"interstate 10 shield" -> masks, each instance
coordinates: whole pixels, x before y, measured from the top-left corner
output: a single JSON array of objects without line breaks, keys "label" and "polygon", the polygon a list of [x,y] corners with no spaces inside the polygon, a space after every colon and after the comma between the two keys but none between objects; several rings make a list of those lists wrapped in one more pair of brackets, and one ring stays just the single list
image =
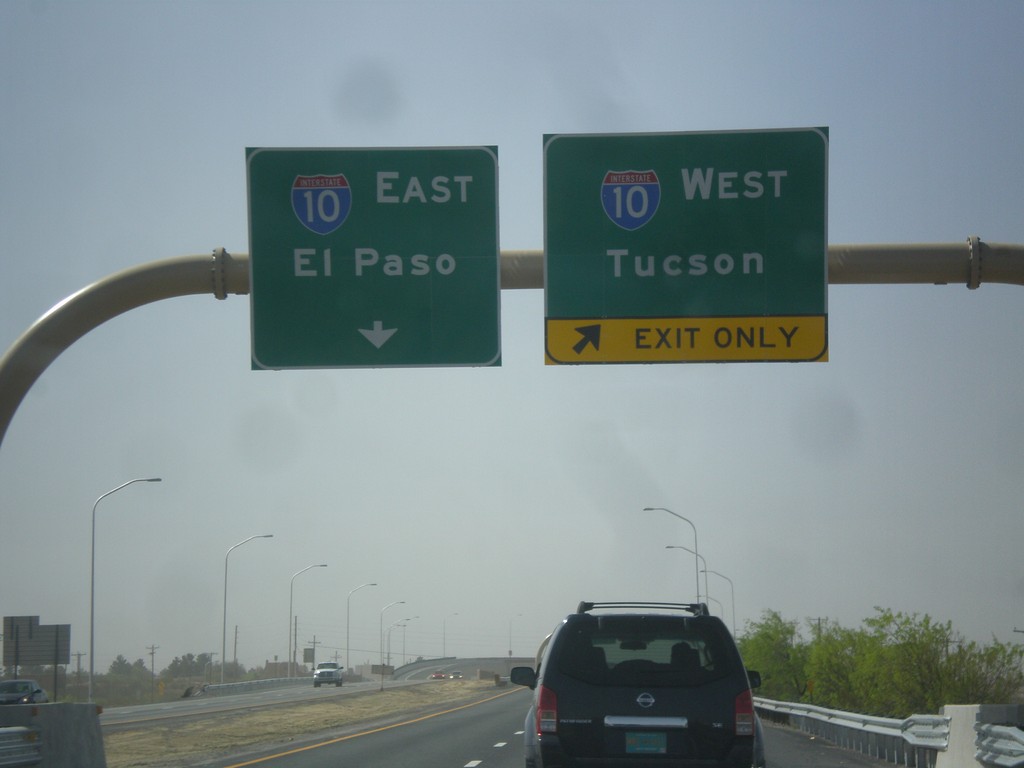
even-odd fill
[{"label": "interstate 10 shield", "polygon": [[657,175],[654,170],[638,171],[609,171],[605,174],[601,189],[602,206],[607,216],[616,224],[626,230],[637,230],[649,222],[657,211],[661,195],[661,186]]},{"label": "interstate 10 shield", "polygon": [[351,188],[344,174],[339,173],[333,175],[297,176],[293,182],[291,195],[293,212],[304,227],[319,235],[327,235],[339,228],[345,221],[351,209],[352,201]]}]

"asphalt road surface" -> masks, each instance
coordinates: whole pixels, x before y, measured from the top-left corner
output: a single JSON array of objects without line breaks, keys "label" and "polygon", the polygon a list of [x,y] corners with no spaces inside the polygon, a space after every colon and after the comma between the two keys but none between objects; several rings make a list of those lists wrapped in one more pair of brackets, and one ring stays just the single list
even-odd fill
[{"label": "asphalt road surface", "polygon": [[[341,765],[357,765],[361,768],[393,768],[397,765],[421,768],[524,768],[523,729],[528,698],[523,688],[497,689],[494,695],[474,704],[461,705],[426,715],[383,724],[366,724],[327,738],[295,743],[283,748],[237,756],[231,759],[209,764],[209,768],[237,768],[260,765],[269,768],[332,768]],[[765,734],[768,768],[881,768],[885,763],[845,750],[795,730],[766,725]]]},{"label": "asphalt road surface", "polygon": [[767,768],[880,768],[888,763],[850,751],[842,749],[826,741],[793,729],[770,725],[766,723],[764,727]]}]

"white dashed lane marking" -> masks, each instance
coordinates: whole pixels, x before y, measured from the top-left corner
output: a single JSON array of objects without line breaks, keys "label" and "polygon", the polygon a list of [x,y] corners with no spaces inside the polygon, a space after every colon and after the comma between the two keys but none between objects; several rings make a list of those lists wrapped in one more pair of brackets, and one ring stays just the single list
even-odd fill
[{"label": "white dashed lane marking", "polygon": [[[465,764],[464,768],[476,768],[481,765],[483,761],[479,760],[474,760]],[[508,742],[498,742],[493,745],[495,749],[496,748],[502,748],[508,745]],[[518,731],[515,735],[520,735],[524,732]]]}]

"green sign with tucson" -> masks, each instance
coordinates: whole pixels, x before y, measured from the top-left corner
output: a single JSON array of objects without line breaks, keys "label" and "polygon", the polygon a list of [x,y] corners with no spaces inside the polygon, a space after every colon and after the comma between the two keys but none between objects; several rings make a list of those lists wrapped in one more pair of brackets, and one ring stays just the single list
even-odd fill
[{"label": "green sign with tucson", "polygon": [[655,134],[546,136],[544,145],[546,353],[548,363],[671,362],[769,360],[823,360],[827,354],[827,128],[758,131]]}]

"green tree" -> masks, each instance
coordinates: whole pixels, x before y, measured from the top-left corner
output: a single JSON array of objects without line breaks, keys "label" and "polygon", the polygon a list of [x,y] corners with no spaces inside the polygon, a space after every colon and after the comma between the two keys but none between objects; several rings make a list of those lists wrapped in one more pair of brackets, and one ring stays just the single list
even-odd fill
[{"label": "green tree", "polygon": [[244,679],[247,674],[246,668],[241,664],[236,661],[229,661],[225,667],[225,679],[228,681],[238,681]]},{"label": "green tree", "polygon": [[808,687],[807,699],[812,703],[829,708],[855,711],[863,699],[860,669],[862,660],[871,655],[872,638],[862,630],[850,630],[826,619],[813,624],[814,636],[809,650],[807,667]]},{"label": "green tree", "polygon": [[778,612],[770,610],[763,612],[761,622],[747,622],[744,634],[739,640],[739,649],[747,667],[760,673],[763,683],[757,694],[765,697],[786,700],[800,700],[806,689],[806,674],[808,646],[799,636],[796,622],[784,620]]},{"label": "green tree", "polygon": [[981,647],[974,642],[967,643],[959,642],[952,654],[946,656],[946,688],[948,703],[1007,703],[1021,700],[1024,695],[1024,646],[1000,643],[993,638],[992,645]]},{"label": "green tree", "polygon": [[196,665],[195,656],[190,653],[179,657],[175,657],[160,675],[170,678],[186,678],[195,675]]},{"label": "green tree", "polygon": [[[913,714],[937,713],[944,704],[1011,703],[1019,699],[1024,688],[1024,646],[996,642],[986,646],[966,641],[952,629],[951,623],[935,622],[931,617],[876,608],[876,614],[865,620],[860,628],[849,629],[827,620],[812,626],[812,639],[807,653],[806,672],[809,683],[805,699],[822,706],[859,713],[901,718]],[[772,622],[784,627],[790,624],[779,618]]]},{"label": "green tree", "polygon": [[201,653],[197,655],[189,653],[179,657],[175,657],[165,670],[160,675],[169,678],[186,678],[201,677],[205,675],[207,666],[212,662],[212,655],[208,653]]},{"label": "green tree", "polygon": [[865,666],[864,673],[870,678],[871,686],[862,691],[868,713],[882,713],[900,718],[915,713],[937,712],[942,705],[948,703],[946,685],[948,674],[946,661],[950,647],[959,641],[952,631],[951,623],[935,623],[929,615],[906,614],[876,607],[877,615],[865,620],[865,624],[875,640],[875,652]]},{"label": "green tree", "polygon": [[124,656],[119,654],[111,664],[109,670],[109,675],[128,676],[131,672],[131,665]]}]

